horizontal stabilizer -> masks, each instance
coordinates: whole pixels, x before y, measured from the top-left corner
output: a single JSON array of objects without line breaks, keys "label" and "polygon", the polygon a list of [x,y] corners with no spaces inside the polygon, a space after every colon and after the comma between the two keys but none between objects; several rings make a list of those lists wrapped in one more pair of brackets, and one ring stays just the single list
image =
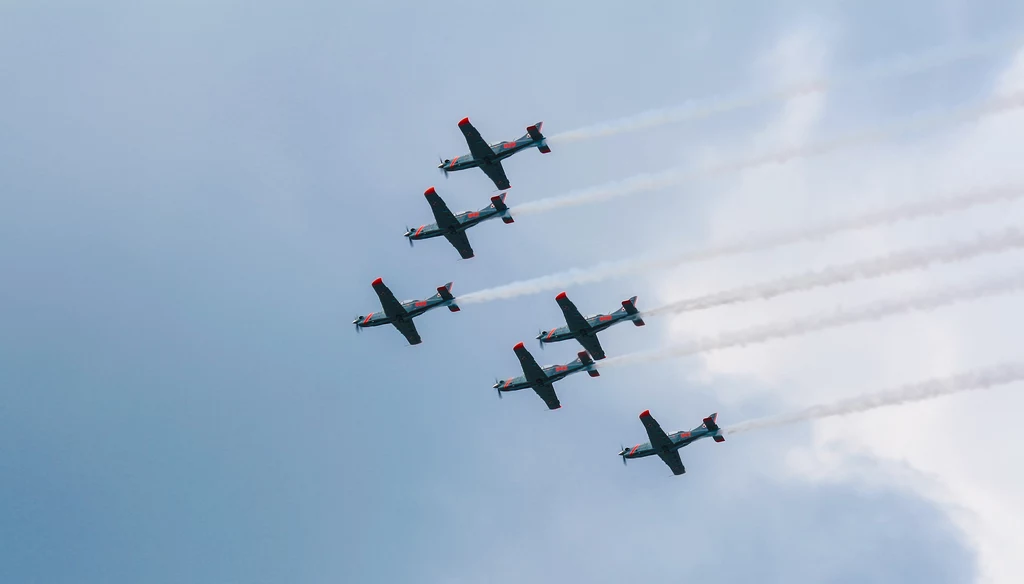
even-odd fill
[{"label": "horizontal stabilizer", "polygon": [[543,122],[537,122],[536,124],[527,127],[527,132],[530,137],[535,140],[543,140],[544,138],[543,134],[541,133]]},{"label": "horizontal stabilizer", "polygon": [[578,353],[578,357],[582,364],[586,365],[590,365],[594,363],[594,361],[591,357],[587,351],[582,351]]},{"label": "horizontal stabilizer", "polygon": [[502,193],[502,194],[491,197],[491,201],[494,208],[500,213],[505,213],[500,217],[505,224],[510,224],[514,222],[513,217],[508,213],[509,209],[505,202],[505,200],[507,193]]},{"label": "horizontal stabilizer", "polygon": [[717,413],[715,413],[703,419],[703,423],[706,429],[710,431],[715,431],[719,429],[719,427],[716,422],[717,418]]},{"label": "horizontal stabilizer", "polygon": [[442,286],[437,288],[437,292],[442,300],[454,300],[454,296],[452,295],[450,291],[454,283],[450,282]]},{"label": "horizontal stabilizer", "polygon": [[537,124],[528,127],[527,130],[528,136],[532,139],[537,142],[537,148],[541,153],[546,154],[551,152],[550,147],[548,146],[545,138],[541,132],[543,122],[538,122]]},{"label": "horizontal stabilizer", "polygon": [[633,324],[638,327],[643,326],[645,326],[645,321],[643,321],[643,319],[638,318],[633,320]]},{"label": "horizontal stabilizer", "polygon": [[717,435],[713,437],[713,440],[716,442],[723,442],[725,441],[725,437],[720,435]]},{"label": "horizontal stabilizer", "polygon": [[505,200],[507,193],[501,193],[503,194],[492,196],[490,199],[494,207],[497,211],[502,212],[508,210]]},{"label": "horizontal stabilizer", "polygon": [[593,371],[588,371],[589,376],[594,377],[598,377],[600,376],[600,372],[596,370],[591,370]]}]

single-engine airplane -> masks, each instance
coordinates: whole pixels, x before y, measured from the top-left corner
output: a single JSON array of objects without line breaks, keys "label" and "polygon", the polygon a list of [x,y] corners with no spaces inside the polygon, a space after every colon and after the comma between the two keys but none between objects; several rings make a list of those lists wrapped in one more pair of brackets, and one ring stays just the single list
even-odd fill
[{"label": "single-engine airplane", "polygon": [[474,257],[474,252],[466,234],[467,229],[491,218],[500,217],[504,223],[509,224],[514,222],[505,201],[506,193],[491,197],[491,205],[478,211],[467,211],[456,215],[451,212],[445,203],[436,192],[435,187],[430,187],[424,194],[431,207],[436,223],[421,226],[416,229],[407,229],[405,234],[411,246],[414,240],[420,240],[443,236],[454,246],[464,260]]},{"label": "single-engine airplane", "polygon": [[390,290],[383,282],[381,278],[377,278],[372,284],[373,289],[378,295],[383,308],[383,312],[373,312],[368,315],[356,317],[353,321],[356,327],[357,332],[364,328],[392,324],[402,333],[411,345],[416,345],[422,342],[413,322],[414,318],[434,308],[445,306],[452,312],[458,312],[460,308],[450,291],[452,286],[451,282],[437,288],[437,293],[426,300],[412,300],[399,302]]},{"label": "single-engine airplane", "polygon": [[657,454],[672,471],[674,475],[680,475],[685,473],[685,468],[681,461],[678,450],[700,439],[710,437],[716,442],[721,442],[725,440],[717,423],[717,412],[703,419],[702,425],[690,431],[680,431],[670,434],[666,434],[658,423],[651,415],[648,409],[639,416],[647,431],[650,441],[646,443],[636,445],[630,449],[624,447],[619,454],[625,464],[627,459],[646,457]]},{"label": "single-engine airplane", "polygon": [[542,330],[537,337],[542,347],[546,343],[552,343],[575,338],[596,360],[602,360],[606,356],[596,334],[620,322],[632,321],[635,326],[644,326],[645,323],[635,305],[636,296],[621,302],[621,307],[610,314],[601,314],[585,317],[581,314],[572,301],[568,299],[565,292],[561,292],[555,298],[564,315],[567,326],[554,328],[546,332]]},{"label": "single-engine airplane", "polygon": [[506,190],[510,188],[510,184],[505,174],[501,161],[524,149],[535,147],[542,153],[549,153],[550,149],[541,131],[543,122],[539,122],[527,128],[527,134],[514,141],[489,144],[484,140],[477,129],[472,125],[467,117],[459,121],[458,125],[466,140],[471,153],[444,160],[437,166],[447,175],[448,172],[478,167],[493,181],[497,189]]},{"label": "single-engine airplane", "polygon": [[560,409],[561,405],[552,384],[574,373],[586,370],[591,377],[601,376],[593,360],[585,351],[578,352],[578,358],[568,364],[550,366],[541,368],[522,342],[515,345],[514,350],[521,364],[525,375],[495,382],[493,388],[497,389],[500,398],[502,392],[515,391],[528,388],[532,388],[545,403],[550,410]]}]

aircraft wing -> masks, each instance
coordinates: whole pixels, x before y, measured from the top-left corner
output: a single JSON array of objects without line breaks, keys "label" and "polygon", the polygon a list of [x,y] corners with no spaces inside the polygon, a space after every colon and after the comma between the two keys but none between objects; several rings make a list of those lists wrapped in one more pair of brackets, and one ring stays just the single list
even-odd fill
[{"label": "aircraft wing", "polygon": [[577,337],[577,339],[580,343],[595,360],[600,360],[605,358],[605,354],[597,336],[586,335]]},{"label": "aircraft wing", "polygon": [[670,451],[666,451],[658,452],[659,456],[672,471],[674,475],[680,475],[685,473],[685,468],[680,458],[678,450],[672,450]]},{"label": "aircraft wing", "polygon": [[448,232],[444,234],[445,237],[458,251],[463,259],[469,259],[474,257],[474,252],[469,242],[467,234],[463,231],[458,231],[454,232]]},{"label": "aircraft wing", "polygon": [[[530,381],[547,378],[546,374],[522,343],[518,343],[514,348],[515,353],[519,359],[526,378]],[[533,389],[541,399],[545,402],[549,409],[556,409],[560,408],[560,403],[555,392],[553,386],[549,383],[545,382],[540,384],[534,384]]]},{"label": "aircraft wing", "polygon": [[561,406],[558,398],[551,384],[545,383],[546,384],[536,385],[533,388],[537,395],[542,399],[550,410],[559,409]]},{"label": "aircraft wing", "polygon": [[447,229],[459,226],[459,222],[455,216],[432,187],[425,192],[425,196],[430,206],[438,226],[443,229]]},{"label": "aircraft wing", "polygon": [[387,286],[379,278],[373,282],[372,286],[374,290],[378,295],[383,309],[385,313],[388,317],[393,319],[398,316],[405,314],[405,310]]},{"label": "aircraft wing", "polygon": [[506,176],[500,161],[496,161],[491,163],[484,163],[480,165],[481,170],[493,181],[497,189],[502,190],[510,189],[510,184]]},{"label": "aircraft wing", "polygon": [[651,415],[648,409],[639,415],[641,420],[644,425],[650,439],[651,445],[657,450],[661,450],[672,444],[671,440],[663,430],[660,425]]},{"label": "aircraft wing", "polygon": [[591,328],[589,324],[571,300],[569,300],[564,292],[556,296],[556,301],[563,313],[567,324],[570,330],[575,333]]},{"label": "aircraft wing", "polygon": [[515,353],[520,361],[525,377],[530,381],[547,378],[546,374],[522,343],[518,343],[514,348]]},{"label": "aircraft wing", "polygon": [[416,345],[422,342],[414,323],[410,320],[404,320],[400,321],[395,321],[392,323],[405,337],[410,344],[411,345]]},{"label": "aircraft wing", "polygon": [[469,122],[468,117],[459,122],[459,127],[465,137],[468,146],[473,157],[478,160],[485,161],[491,158],[494,154],[491,148],[482,137],[477,129]]}]

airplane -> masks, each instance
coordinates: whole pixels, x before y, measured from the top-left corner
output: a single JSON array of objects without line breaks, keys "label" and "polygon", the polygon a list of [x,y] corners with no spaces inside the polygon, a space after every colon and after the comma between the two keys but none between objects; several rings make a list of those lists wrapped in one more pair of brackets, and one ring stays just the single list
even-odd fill
[{"label": "airplane", "polygon": [[533,357],[525,348],[524,343],[520,342],[514,346],[514,351],[519,359],[524,372],[523,376],[507,379],[503,381],[496,381],[492,387],[498,390],[499,398],[502,392],[515,391],[528,388],[532,388],[545,403],[550,410],[559,409],[561,406],[552,384],[574,373],[586,370],[591,377],[601,376],[593,360],[585,351],[579,352],[576,360],[564,365],[557,365],[541,368]]},{"label": "airplane", "polygon": [[720,427],[716,424],[717,412],[703,419],[702,425],[690,431],[679,431],[670,435],[666,434],[658,423],[651,415],[648,409],[639,416],[647,431],[650,441],[646,443],[636,445],[630,449],[623,448],[619,454],[625,464],[627,459],[648,457],[656,454],[666,463],[675,475],[685,474],[685,468],[681,461],[678,450],[700,439],[710,437],[716,442],[721,442],[725,440]]},{"label": "airplane", "polygon": [[458,125],[466,140],[471,153],[444,160],[437,166],[445,175],[449,172],[478,167],[493,181],[498,190],[508,190],[510,185],[500,161],[524,149],[535,147],[542,153],[549,153],[550,149],[541,131],[543,122],[539,122],[527,128],[527,134],[514,141],[489,144],[482,138],[479,132],[466,117],[459,121]]},{"label": "airplane", "polygon": [[424,194],[431,207],[436,223],[421,226],[415,230],[407,228],[405,235],[408,239],[411,247],[413,240],[420,240],[443,236],[455,247],[463,259],[469,259],[474,257],[474,252],[470,244],[466,233],[467,229],[491,218],[500,217],[506,225],[514,222],[509,210],[505,203],[506,193],[491,197],[491,205],[478,211],[468,211],[455,215],[451,212],[443,200],[437,194],[434,187],[430,187]]},{"label": "airplane", "polygon": [[378,278],[372,282],[372,287],[379,297],[383,308],[383,312],[372,312],[368,315],[356,317],[353,321],[358,332],[363,328],[392,324],[402,333],[411,345],[416,345],[422,342],[413,322],[413,318],[435,308],[443,306],[448,308],[453,313],[461,310],[450,291],[452,287],[451,282],[437,288],[437,293],[426,300],[412,300],[399,302],[387,286],[383,283],[382,278]]},{"label": "airplane", "polygon": [[644,326],[645,323],[635,305],[636,296],[621,302],[622,307],[611,314],[600,314],[584,317],[563,291],[556,296],[556,300],[565,317],[567,326],[554,328],[547,332],[541,331],[537,336],[542,348],[545,343],[552,343],[574,338],[592,355],[595,360],[602,360],[606,356],[596,334],[618,323],[631,320],[635,326]]}]

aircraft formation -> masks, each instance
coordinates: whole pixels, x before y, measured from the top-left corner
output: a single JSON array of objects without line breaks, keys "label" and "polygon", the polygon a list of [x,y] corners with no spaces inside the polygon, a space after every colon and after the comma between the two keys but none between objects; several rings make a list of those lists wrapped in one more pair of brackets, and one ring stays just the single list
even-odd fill
[{"label": "aircraft formation", "polygon": [[[626,320],[638,327],[646,325],[637,306],[635,296],[621,302],[621,307],[608,314],[583,315],[562,291],[555,299],[565,318],[565,325],[540,331],[535,339],[542,345],[574,339],[584,348],[570,363],[542,367],[520,341],[512,348],[522,367],[523,375],[495,381],[493,387],[501,398],[503,393],[531,388],[550,410],[560,409],[561,405],[553,384],[575,373],[586,371],[590,377],[600,377],[596,362],[607,357],[597,334]],[[534,148],[545,154],[551,151],[542,132],[542,121],[527,127],[526,134],[515,140],[488,144],[467,117],[457,122],[471,153],[442,160],[437,167],[445,173],[479,167],[502,192],[511,188],[501,161],[523,150]],[[454,247],[463,260],[476,256],[466,233],[469,229],[490,219],[499,218],[506,224],[514,223],[504,192],[490,198],[491,204],[477,211],[452,212],[431,186],[424,193],[436,222],[413,228],[407,227],[404,235],[412,246],[414,241],[443,237]],[[412,320],[434,308],[445,307],[452,312],[461,311],[451,291],[451,282],[437,288],[435,294],[423,300],[399,301],[380,277],[371,283],[379,298],[382,310],[358,316],[353,320],[356,330],[392,324],[412,346],[423,342]],[[628,459],[658,455],[676,476],[686,472],[677,450],[701,438],[711,437],[716,442],[725,441],[714,413],[703,419],[702,425],[692,430],[667,434],[646,409],[639,415],[649,437],[649,442],[622,449],[619,453],[624,465]]]}]

